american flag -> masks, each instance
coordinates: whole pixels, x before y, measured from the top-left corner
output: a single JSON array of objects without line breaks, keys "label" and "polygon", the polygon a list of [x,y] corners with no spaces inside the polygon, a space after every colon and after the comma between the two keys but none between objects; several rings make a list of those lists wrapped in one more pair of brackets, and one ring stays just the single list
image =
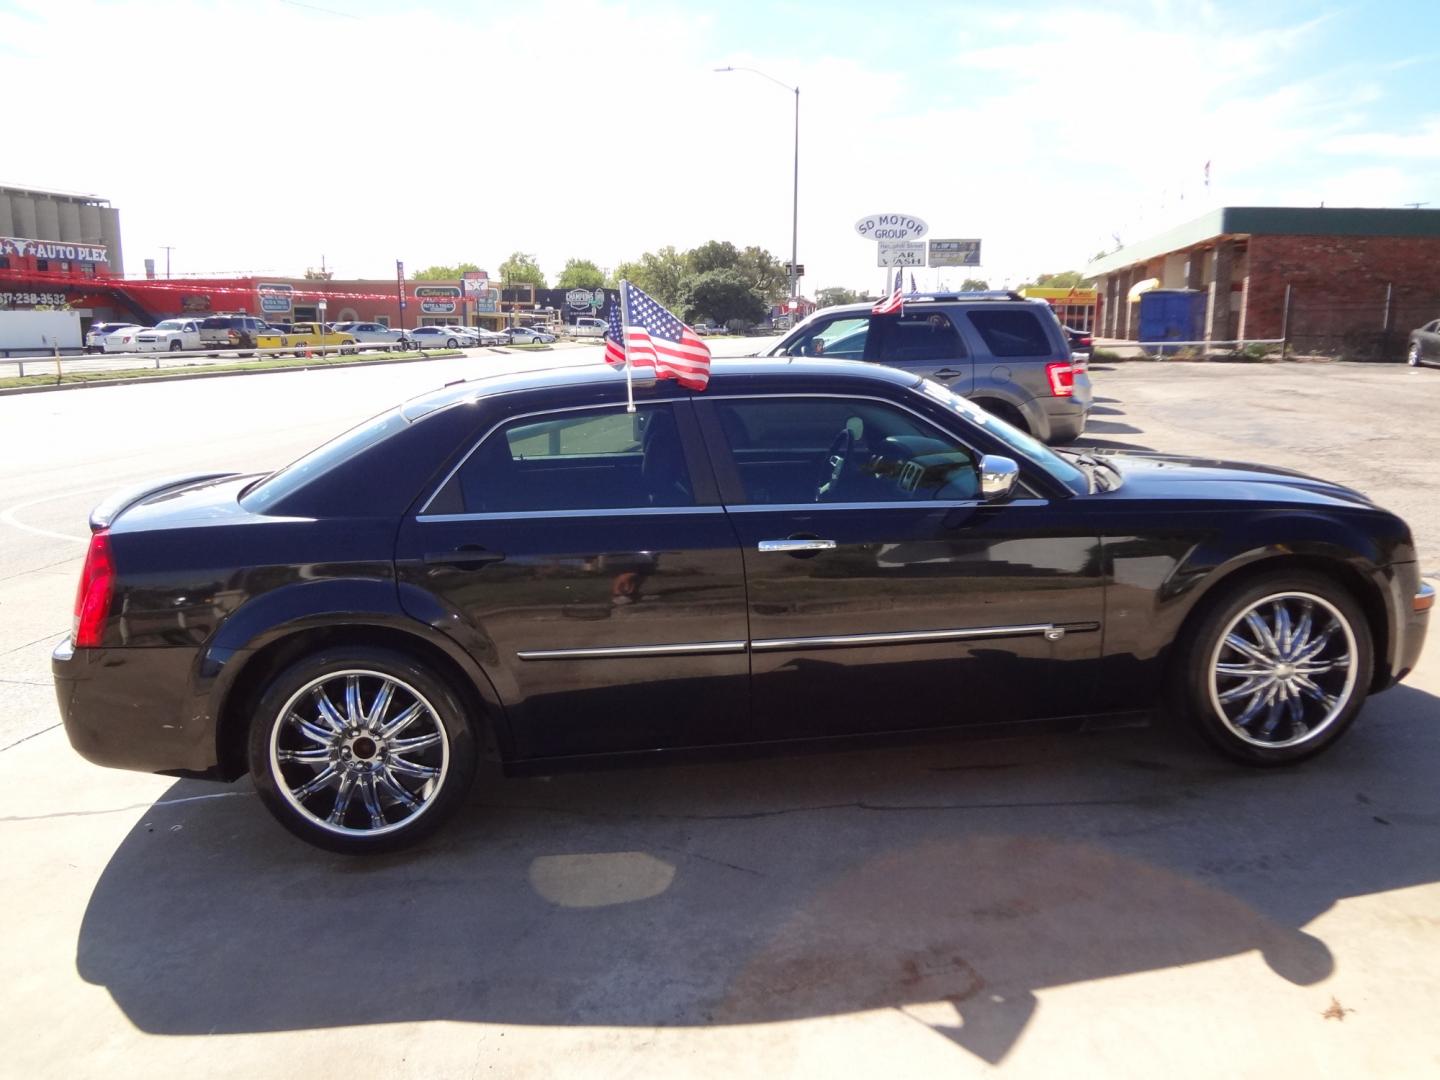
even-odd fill
[{"label": "american flag", "polygon": [[918,296],[918,289],[913,271],[910,274],[910,286],[909,295],[913,297]]},{"label": "american flag", "polygon": [[[622,305],[612,304],[608,312],[605,359],[607,363],[618,366],[624,363],[627,355],[636,368],[653,368],[657,378],[673,378],[688,389],[703,390],[709,382],[711,351],[695,332],[643,291],[623,280],[620,284]],[[619,307],[623,307],[626,320],[623,325]]]},{"label": "american flag", "polygon": [[897,267],[894,282],[894,288],[890,295],[876,303],[872,308],[872,314],[879,315],[900,314],[903,310],[903,300],[902,296],[903,282],[903,269]]}]

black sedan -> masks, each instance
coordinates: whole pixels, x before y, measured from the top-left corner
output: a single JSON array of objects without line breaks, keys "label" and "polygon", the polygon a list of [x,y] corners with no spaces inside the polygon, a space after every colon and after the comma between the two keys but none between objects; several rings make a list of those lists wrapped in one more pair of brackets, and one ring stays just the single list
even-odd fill
[{"label": "black sedan", "polygon": [[400,405],[270,476],[194,476],[115,496],[96,509],[71,637],[53,657],[60,708],[74,748],[97,764],[231,780],[248,772],[270,810],[297,836],[333,850],[398,848],[434,828],[461,803],[483,748],[516,772],[609,755],[955,727],[1052,728],[1171,706],[1223,753],[1257,766],[1297,762],[1336,741],[1369,695],[1401,680],[1417,662],[1431,605],[1407,525],[1354,490],[1283,470],[1150,454],[1056,453],[938,385],[892,369],[843,361],[718,361],[708,389],[695,394],[669,382],[637,387],[637,409],[626,411],[624,378],[603,365],[501,375],[456,385]]}]

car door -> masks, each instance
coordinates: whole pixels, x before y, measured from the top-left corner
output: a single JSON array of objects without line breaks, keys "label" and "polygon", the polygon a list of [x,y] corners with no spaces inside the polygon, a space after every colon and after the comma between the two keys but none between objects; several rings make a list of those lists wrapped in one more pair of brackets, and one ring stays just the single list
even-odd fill
[{"label": "car door", "polygon": [[1421,347],[1421,354],[1424,359],[1440,362],[1440,320],[1436,320],[1424,326],[1419,335],[1419,340]]},{"label": "car door", "polygon": [[1028,482],[1003,506],[978,500],[977,449],[917,410],[875,397],[778,395],[695,400],[743,556],[748,593],[754,723],[762,738],[822,736],[1021,720],[1085,712],[1100,648],[1102,593],[1098,539],[1074,502]]},{"label": "car door", "polygon": [[972,390],[974,376],[972,354],[966,347],[961,334],[947,313],[918,304],[896,315],[872,316],[864,358],[943,383],[956,393],[966,395]]},{"label": "car door", "polygon": [[735,534],[718,498],[687,398],[647,403],[628,415],[623,402],[523,413],[495,422],[431,499],[402,525],[396,554],[403,599],[412,613],[451,634],[480,663],[506,705],[514,756],[528,758],[728,743],[749,738],[744,574]]}]

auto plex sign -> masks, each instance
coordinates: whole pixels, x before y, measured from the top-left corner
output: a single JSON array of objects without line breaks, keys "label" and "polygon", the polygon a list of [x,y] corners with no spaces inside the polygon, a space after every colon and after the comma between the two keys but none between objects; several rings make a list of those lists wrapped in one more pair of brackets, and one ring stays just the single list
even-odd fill
[{"label": "auto plex sign", "polygon": [[892,240],[905,240],[914,241],[922,238],[929,232],[929,226],[924,220],[912,215],[891,213],[869,215],[860,219],[855,226],[857,233],[864,239],[879,241]]},{"label": "auto plex sign", "polygon": [[0,236],[0,256],[14,256],[67,261],[90,262],[108,265],[108,252],[105,246],[78,245],[14,237]]}]

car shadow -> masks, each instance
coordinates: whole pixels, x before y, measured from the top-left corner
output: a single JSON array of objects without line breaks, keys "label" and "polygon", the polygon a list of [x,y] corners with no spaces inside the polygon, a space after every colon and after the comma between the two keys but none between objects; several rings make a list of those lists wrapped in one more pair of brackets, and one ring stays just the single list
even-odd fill
[{"label": "car shadow", "polygon": [[1341,899],[1440,881],[1440,847],[1429,841],[1440,818],[1440,736],[1434,696],[1404,687],[1372,700],[1361,723],[1335,751],[1295,769],[1259,772],[1234,767],[1164,728],[888,747],[652,768],[606,769],[518,781],[483,773],[470,812],[417,852],[364,859],[326,855],[288,837],[251,797],[176,801],[225,789],[183,780],[145,813],[114,854],[90,898],[77,941],[77,970],[106,989],[137,1028],[159,1034],[266,1032],[438,1019],[531,1025],[690,1026],[771,1022],[896,1007],[988,1063],[1002,1060],[1034,1018],[1037,990],[1255,952],[1257,978],[1310,987],[1349,960],[1304,928]]},{"label": "car shadow", "polygon": [[1085,427],[1086,433],[1094,432],[1100,434],[1140,434],[1143,430],[1130,424],[1117,421],[1098,419],[1088,419]]}]

